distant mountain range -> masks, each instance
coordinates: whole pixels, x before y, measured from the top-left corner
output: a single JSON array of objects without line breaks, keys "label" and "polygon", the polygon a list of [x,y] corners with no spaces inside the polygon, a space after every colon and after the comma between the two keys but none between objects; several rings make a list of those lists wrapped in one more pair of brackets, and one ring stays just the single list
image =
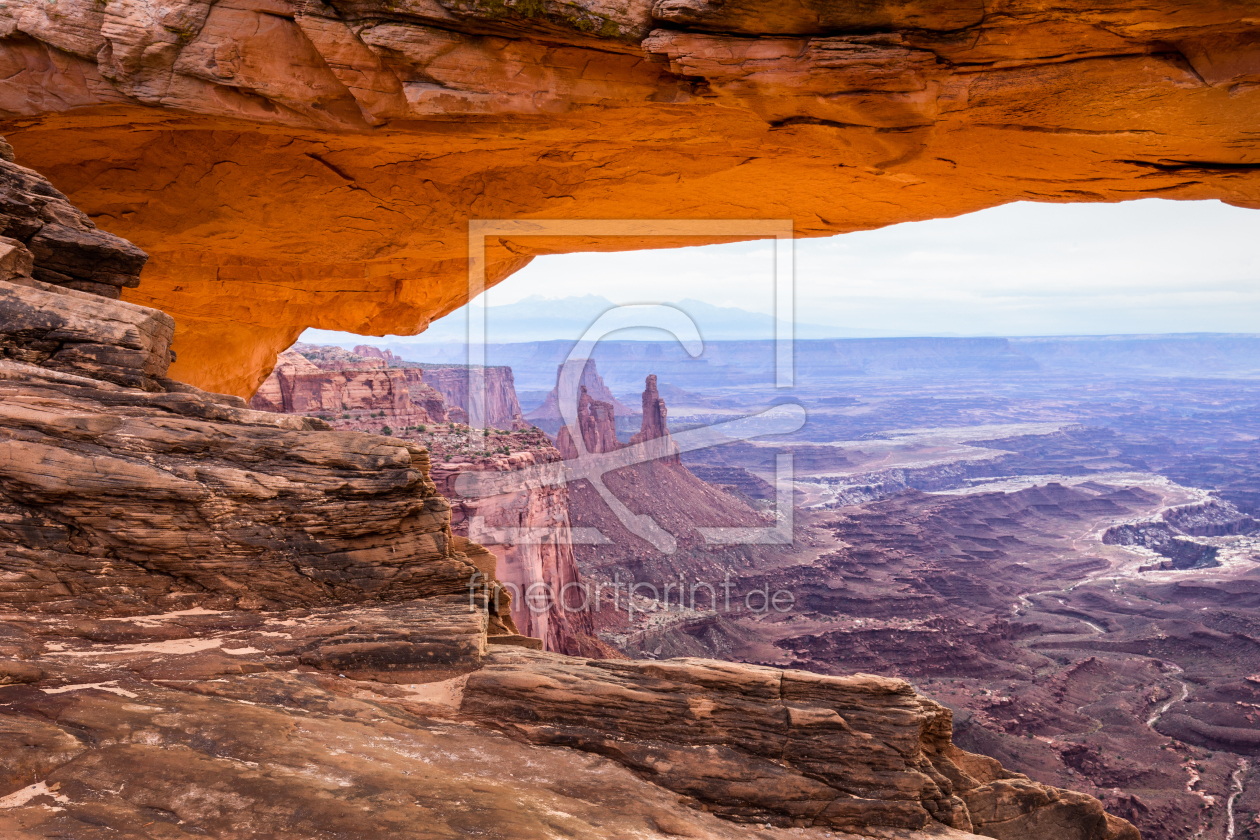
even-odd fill
[{"label": "distant mountain range", "polygon": [[[551,299],[536,295],[514,303],[485,308],[488,340],[493,343],[516,343],[562,339],[577,340],[601,315],[619,305],[601,296],[591,295]],[[691,316],[704,340],[750,340],[774,338],[774,319],[771,315],[733,307],[722,307],[691,299],[670,304]],[[390,343],[445,344],[465,341],[467,333],[466,308],[462,308],[436,322],[420,335],[400,340],[395,339]],[[795,336],[800,339],[874,337],[895,335],[889,332],[796,322]],[[615,339],[660,341],[664,336],[659,329],[626,329],[614,334]],[[475,308],[473,313],[478,314],[484,310]]]},{"label": "distant mountain range", "polygon": [[[1260,378],[1260,335],[1202,334],[1156,335],[993,338],[899,338],[797,339],[794,352],[797,387],[849,377],[890,376],[1011,376],[1023,373],[1060,373],[1090,376],[1123,375],[1137,377],[1194,376]],[[771,340],[706,340],[703,354],[693,360],[677,341],[619,340],[619,335],[600,343],[592,353],[604,382],[620,397],[632,400],[648,372],[661,375],[661,388],[676,387],[697,394],[712,394],[715,387],[760,387],[774,381],[775,348]],[[544,341],[491,343],[485,349],[488,364],[511,366],[523,409],[528,411],[539,405],[555,383],[556,367],[572,353],[574,339]],[[371,343],[420,364],[464,364],[468,357],[464,342],[420,343],[353,337],[353,344]]]}]

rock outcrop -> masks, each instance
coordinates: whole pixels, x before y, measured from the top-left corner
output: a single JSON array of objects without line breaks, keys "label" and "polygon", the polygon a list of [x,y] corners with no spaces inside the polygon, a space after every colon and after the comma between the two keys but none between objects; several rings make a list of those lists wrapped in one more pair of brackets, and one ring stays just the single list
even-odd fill
[{"label": "rock outcrop", "polygon": [[1105,814],[1096,799],[1040,785],[1003,769],[996,761],[962,751],[950,742],[950,710],[917,695],[905,681],[866,675],[836,677],[696,659],[676,659],[658,663],[584,662],[524,651],[503,651],[488,655],[485,666],[467,678],[460,711],[536,744],[568,747],[607,756],[650,777],[659,785],[700,800],[709,811],[735,821],[789,827],[827,827],[864,834],[876,828],[924,829],[937,824],[996,838],[1054,837],[1058,840],[1139,839],[1136,831],[1125,822]]},{"label": "rock outcrop", "polygon": [[[541,432],[487,436],[452,422],[451,428],[427,428],[434,420],[449,421],[443,395],[422,379],[427,374],[418,367],[385,367],[406,362],[371,346],[358,346],[351,355],[340,348],[299,344],[281,355],[276,368],[249,404],[258,410],[324,416],[335,429],[377,432],[388,425],[391,436],[425,448],[435,460],[430,471],[439,493],[451,503],[450,526],[455,536],[484,541],[489,554],[488,579],[500,581],[510,596],[510,614],[521,634],[540,640],[546,651],[600,653],[578,587],[580,581],[571,543],[567,487],[524,483],[487,498],[463,498],[455,486],[459,475],[470,472],[510,474],[558,461],[561,456]],[[489,401],[500,413],[516,402],[510,368],[490,368],[487,391],[499,396]],[[467,397],[467,383],[464,368],[439,370],[436,378],[458,397]],[[462,416],[452,410],[449,419]]]},{"label": "rock outcrop", "polygon": [[[503,833],[514,837],[671,835],[738,839],[770,826],[834,828],[918,840],[969,831],[1028,840],[1137,840],[1131,825],[1104,814],[1097,800],[1034,783],[951,746],[948,712],[897,681],[863,676],[833,677],[699,660],[615,664],[544,653],[513,627],[491,553],[451,532],[448,506],[429,476],[428,451],[412,442],[330,429],[320,420],[251,410],[237,397],[210,394],[168,379],[170,318],[151,309],[34,279],[42,260],[19,242],[7,243],[9,279],[0,283],[0,340],[0,657],[0,832],[11,838],[136,836],[288,838]],[[97,348],[79,358],[48,350],[55,334]]]},{"label": "rock outcrop", "polygon": [[[0,571],[0,605],[66,613],[132,613],[211,606],[257,608],[408,599],[467,591],[474,566],[452,546],[448,505],[428,478],[428,453],[417,445],[331,429],[321,421],[250,410],[240,398],[209,394],[166,378],[174,324],[166,314],[91,292],[45,283],[36,278],[53,276],[80,257],[43,257],[8,239],[9,279],[0,283]],[[130,244],[85,226],[97,267],[144,263]],[[30,194],[61,201],[35,174],[3,161],[0,179],[28,183]],[[57,218],[83,222],[71,212],[58,212]]]},{"label": "rock outcrop", "polygon": [[25,276],[50,284],[118,299],[122,288],[135,288],[139,283],[139,273],[146,263],[147,255],[129,242],[99,230],[88,217],[37,173],[16,165],[0,166],[0,279],[11,280]]},{"label": "rock outcrop", "polygon": [[668,410],[664,400],[660,395],[657,388],[657,376],[649,375],[646,380],[645,389],[642,395],[642,415],[640,431],[631,438],[629,445],[646,444],[655,441],[662,441],[663,456],[665,463],[681,468],[680,454],[669,439]]},{"label": "rock outcrop", "polygon": [[380,356],[366,356],[346,353],[340,349],[297,345],[280,356],[274,369],[250,401],[250,406],[261,411],[361,420],[380,417],[382,421],[371,425],[407,426],[447,421],[447,407],[440,393],[423,382],[421,370],[392,368]]},{"label": "rock outcrop", "polygon": [[[583,384],[579,393],[576,417],[577,425],[585,451],[590,454],[601,454],[615,451],[623,446],[618,440],[616,433],[615,418],[615,409],[612,403],[595,399]],[[575,443],[571,425],[564,425],[557,434],[557,449],[565,460],[577,459],[581,455]]]},{"label": "rock outcrop", "polygon": [[[512,368],[505,366],[488,366],[482,369],[485,390],[484,417],[481,422],[491,427],[509,430],[528,428],[528,424],[523,423]],[[452,421],[470,423],[469,414],[471,410],[469,393],[470,369],[466,366],[444,365],[432,365],[425,368],[422,375],[424,383],[430,386],[442,395],[450,409]]]},{"label": "rock outcrop", "polygon": [[[1116,201],[1137,198],[1214,199],[1260,207],[1260,176],[1251,133],[1260,112],[1260,36],[1250,0],[1114,1],[1101,7],[1068,0],[776,4],[764,0],[504,3],[354,0],[149,4],[62,0],[56,4],[8,3],[0,12],[0,125],[24,161],[45,173],[105,227],[136,242],[153,256],[144,287],[125,296],[177,316],[177,375],[202,387],[250,396],[281,351],[309,326],[382,334],[412,334],[467,299],[468,219],[793,219],[798,236],[817,236],[964,213],[1013,201]],[[540,254],[574,250],[666,247],[747,237],[736,229],[695,237],[653,237],[613,228],[606,239],[492,236],[486,245],[487,280],[495,283]]]},{"label": "rock outcrop", "polygon": [[[573,365],[581,364],[582,368],[577,380],[582,393],[589,394],[591,399],[601,403],[605,403],[611,407],[611,416],[620,417],[632,417],[635,413],[614,396],[598,372],[595,360],[588,358],[566,362]],[[559,385],[566,363],[557,366],[556,386],[549,392],[540,406],[527,414],[525,419],[536,422],[563,422],[559,401]]]},{"label": "rock outcrop", "polygon": [[[605,544],[576,546],[578,565],[584,574],[611,578],[615,573],[659,583],[685,575],[711,574],[723,564],[714,562],[724,549],[708,547],[699,528],[764,528],[770,526],[765,515],[745,501],[700,479],[682,464],[667,425],[668,410],[658,391],[654,374],[646,378],[640,429],[626,445],[618,442],[613,432],[614,410],[610,404],[594,399],[583,388],[578,405],[578,425],[587,453],[598,455],[643,446],[644,461],[610,469],[601,477],[607,489],[635,515],[649,517],[677,542],[676,552],[663,552],[627,526],[585,477],[569,483],[570,517],[575,527],[595,529],[609,541]],[[581,457],[567,425],[557,435],[557,448],[566,461]]]},{"label": "rock outcrop", "polygon": [[[440,491],[451,503],[452,532],[481,542],[495,556],[494,578],[511,593],[511,617],[522,634],[541,639],[546,650],[577,655],[600,655],[607,652],[594,640],[592,623],[574,553],[567,486],[511,481],[511,473],[523,473],[560,460],[560,455],[539,432],[536,439],[522,445],[518,436],[513,451],[481,457],[436,461],[431,474]],[[497,473],[509,491],[492,496],[467,498],[458,491],[458,478],[468,473]]]},{"label": "rock outcrop", "polygon": [[382,349],[368,345],[356,345],[353,351],[354,354],[363,357],[380,359],[388,363],[397,362],[402,362],[401,358],[396,356],[391,351]]},{"label": "rock outcrop", "polygon": [[0,830],[16,840],[56,835],[91,838],[99,833],[306,838],[327,833],[405,835],[494,830],[522,838],[571,836],[798,837],[805,827],[825,828],[841,838],[1081,840],[1138,840],[1132,826],[1104,813],[1097,800],[1030,781],[951,744],[949,711],[917,695],[904,681],[865,675],[836,677],[695,659],[654,662],[600,662],[487,643],[485,616],[458,596],[395,605],[270,613],[200,610],[101,621],[3,614],[0,674],[10,674],[0,718]]}]

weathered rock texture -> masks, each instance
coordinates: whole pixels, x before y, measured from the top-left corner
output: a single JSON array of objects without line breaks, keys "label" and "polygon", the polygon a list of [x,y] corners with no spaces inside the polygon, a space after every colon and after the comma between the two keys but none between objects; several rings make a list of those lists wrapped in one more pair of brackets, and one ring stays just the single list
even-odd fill
[{"label": "weathered rock texture", "polygon": [[85,374],[96,379],[147,390],[162,390],[158,380],[167,372],[171,358],[169,347],[174,328],[172,319],[159,311],[135,306],[126,306],[91,293],[80,292],[34,280],[27,271],[33,263],[32,255],[16,240],[0,241],[0,247],[7,248],[21,265],[5,282],[0,302],[0,356],[61,371]]},{"label": "weathered rock texture", "polygon": [[[636,413],[616,399],[598,372],[594,358],[584,360],[572,360],[568,364],[581,364],[582,368],[578,379],[579,387],[594,400],[610,405],[614,416],[631,417]],[[563,362],[557,369],[557,385],[547,395],[542,405],[530,412],[525,419],[535,421],[562,421],[558,392],[559,384],[564,368]]]},{"label": "weathered rock texture", "polygon": [[[320,430],[320,421],[254,411],[192,390],[150,394],[92,379],[89,365],[69,372],[4,360],[0,367],[0,556],[5,574],[0,600],[62,611],[235,603],[255,606],[393,600],[466,590],[472,566],[450,548],[449,507],[427,478],[427,453],[417,445],[355,433]],[[69,296],[5,283],[0,289],[0,308],[11,300],[64,312],[78,302]],[[125,316],[157,312],[116,301]]]},{"label": "weathered rock texture", "polygon": [[817,836],[807,827],[826,828],[833,836],[961,840],[979,836],[1028,840],[1138,840],[1132,826],[1104,813],[1096,799],[1032,782],[951,744],[949,712],[901,681],[865,675],[834,677],[695,659],[654,662],[600,662],[488,643],[486,615],[457,595],[385,606],[275,612],[201,611],[75,622],[17,613],[0,614],[0,675],[9,675],[0,712],[0,830],[8,838],[109,836],[299,838],[329,835],[438,836],[493,832],[516,838],[670,836],[720,838]]},{"label": "weathered rock texture", "polygon": [[[452,546],[448,505],[428,478],[428,453],[416,444],[333,430],[320,421],[249,410],[239,398],[209,394],[166,378],[173,325],[169,316],[134,304],[43,282],[45,259],[12,240],[5,245],[18,256],[8,280],[0,285],[0,603],[58,612],[140,612],[211,604],[257,607],[407,599],[468,591],[474,565]],[[92,231],[95,266],[136,260],[135,248],[115,237]],[[56,196],[38,177],[0,161],[0,178],[33,181],[32,194]],[[53,254],[54,267],[73,262]]]},{"label": "weathered rock texture", "polygon": [[[1104,814],[1097,800],[1032,783],[951,746],[948,713],[901,682],[865,676],[838,678],[697,660],[615,664],[519,650],[539,643],[515,632],[487,550],[451,533],[448,505],[429,478],[427,451],[407,441],[328,429],[322,421],[251,410],[238,398],[209,394],[164,378],[168,333],[118,327],[170,321],[137,305],[39,282],[40,257],[11,244],[10,280],[0,281],[0,305],[19,316],[0,323],[6,353],[34,353],[26,360],[0,359],[0,835],[17,840],[45,837],[282,838],[499,834],[516,838],[681,836],[727,838],[762,836],[762,826],[850,828],[871,835],[904,828],[907,840],[980,832],[1025,840],[1136,840],[1132,826]],[[46,353],[43,322],[57,316],[54,326],[100,348],[82,364]],[[132,350],[131,373],[144,387],[117,383],[99,356],[114,346]]]},{"label": "weathered rock texture", "polygon": [[[1260,206],[1260,169],[1251,132],[1260,119],[1260,29],[1251,0],[1115,0],[1101,5],[1069,0],[890,0],[876,3],[668,0],[610,3],[377,0],[139,3],[65,0],[56,4],[8,2],[0,12],[0,126],[23,160],[46,174],[105,227],[133,240],[153,256],[145,287],[126,296],[177,316],[177,375],[202,387],[250,396],[277,356],[308,325],[370,333],[413,333],[466,300],[467,219],[792,218],[800,236],[818,236],[972,211],[1012,201],[1112,201],[1155,196]],[[626,236],[602,240],[491,237],[485,264],[492,284],[544,252],[698,245],[697,238]]]},{"label": "weathered rock texture", "polygon": [[[511,616],[521,634],[541,640],[545,649],[565,653],[590,653],[593,643],[591,618],[583,606],[570,532],[567,487],[506,479],[507,492],[484,498],[464,498],[456,488],[457,477],[466,472],[521,473],[561,459],[558,451],[542,433],[485,436],[466,427],[428,428],[434,418],[446,422],[449,416],[442,395],[424,381],[419,367],[386,368],[387,364],[406,364],[388,352],[364,345],[351,354],[339,348],[299,344],[282,354],[276,367],[249,404],[256,409],[283,413],[327,416],[334,428],[377,431],[387,424],[394,437],[422,446],[436,459],[431,472],[439,493],[451,503],[450,523],[453,534],[486,543],[492,562],[485,574],[505,586],[511,597]],[[488,368],[487,392],[498,396],[488,402],[500,413],[516,400],[510,368]],[[467,397],[466,368],[445,368],[434,377],[457,396]]]},{"label": "weathered rock texture", "polygon": [[274,369],[250,401],[250,406],[261,411],[357,419],[381,416],[381,421],[394,427],[447,421],[447,408],[442,395],[422,380],[421,371],[387,367],[388,361],[356,354],[318,352],[337,348],[313,348],[308,345],[296,345],[280,355]]},{"label": "weathered rock texture", "polygon": [[1054,837],[1060,840],[1139,838],[1136,829],[1105,813],[1093,797],[1052,789],[1003,770],[997,761],[961,751],[951,743],[952,716],[946,708],[919,695],[904,681],[867,675],[839,677],[694,659],[676,659],[658,663],[577,661],[536,653],[506,651],[489,655],[485,666],[467,679],[460,711],[537,744],[571,747],[606,756],[651,777],[656,784],[699,799],[713,813],[736,821],[787,826],[823,826],[864,833],[878,827],[924,829],[935,823],[996,838]]},{"label": "weathered rock texture", "polygon": [[[521,634],[541,639],[546,650],[564,653],[591,655],[593,627],[583,593],[571,539],[568,486],[511,480],[511,475],[560,461],[559,453],[545,439],[509,453],[436,462],[431,473],[439,491],[451,504],[451,530],[480,542],[497,558],[493,576],[512,593],[511,616]],[[468,472],[501,472],[509,492],[478,498],[467,498],[457,491],[457,478]]]},{"label": "weathered rock texture", "polygon": [[[139,282],[139,274],[148,256],[131,243],[100,231],[88,217],[37,173],[12,164],[12,156],[3,159],[10,165],[0,166],[0,255],[0,280],[28,274],[40,281],[117,299],[122,288],[135,288]],[[13,253],[18,243],[26,246]],[[21,259],[21,266],[10,261]]]},{"label": "weathered rock texture", "polygon": [[[489,366],[482,369],[484,378],[485,396],[483,422],[491,427],[511,430],[528,426],[522,422],[521,409],[516,391],[512,368],[505,366]],[[451,408],[451,419],[457,422],[470,422],[470,370],[467,366],[433,365],[423,369],[422,380],[441,394]]]}]

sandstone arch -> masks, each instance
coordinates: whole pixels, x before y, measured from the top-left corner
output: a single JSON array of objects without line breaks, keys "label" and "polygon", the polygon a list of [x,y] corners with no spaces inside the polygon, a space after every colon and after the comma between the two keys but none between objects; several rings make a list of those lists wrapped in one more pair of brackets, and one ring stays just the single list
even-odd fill
[{"label": "sandstone arch", "polygon": [[[910,220],[955,215],[1011,201],[1117,201],[1140,197],[1211,199],[1260,208],[1260,167],[1254,126],[1260,125],[1260,16],[1248,0],[879,0],[858,4],[819,0],[515,0],[176,0],[153,7],[130,0],[64,0],[56,5],[11,3],[0,9],[0,127],[24,164],[45,174],[103,227],[151,253],[144,284],[124,297],[171,312],[179,326],[173,375],[206,388],[248,395],[265,376],[277,353],[309,325],[375,334],[414,332],[464,302],[465,227],[469,218],[793,218],[800,236],[823,236]],[[667,242],[531,240],[492,246],[489,275],[500,280],[541,252],[669,246]]]}]

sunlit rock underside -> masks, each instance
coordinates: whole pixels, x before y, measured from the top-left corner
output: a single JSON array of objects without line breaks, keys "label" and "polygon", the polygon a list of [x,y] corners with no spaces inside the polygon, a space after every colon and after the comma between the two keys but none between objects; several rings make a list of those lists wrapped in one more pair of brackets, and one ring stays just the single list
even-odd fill
[{"label": "sunlit rock underside", "polygon": [[[175,375],[204,388],[249,396],[277,355],[308,325],[377,334],[415,332],[465,300],[468,219],[791,218],[800,236],[821,236],[910,220],[955,215],[1011,201],[1113,201],[1144,197],[1224,200],[1249,208],[1260,205],[1254,126],[1260,123],[1260,15],[1248,0],[1113,0],[1103,4],[1073,0],[887,0],[871,3],[672,0],[492,2],[488,0],[187,0],[158,4],[64,0],[56,4],[9,2],[0,6],[0,125],[24,163],[44,173],[107,230],[126,236],[152,255],[144,288],[123,295],[176,316]],[[697,244],[697,240],[633,237],[600,240],[520,238],[489,243],[488,276],[494,283],[544,252]]]}]

